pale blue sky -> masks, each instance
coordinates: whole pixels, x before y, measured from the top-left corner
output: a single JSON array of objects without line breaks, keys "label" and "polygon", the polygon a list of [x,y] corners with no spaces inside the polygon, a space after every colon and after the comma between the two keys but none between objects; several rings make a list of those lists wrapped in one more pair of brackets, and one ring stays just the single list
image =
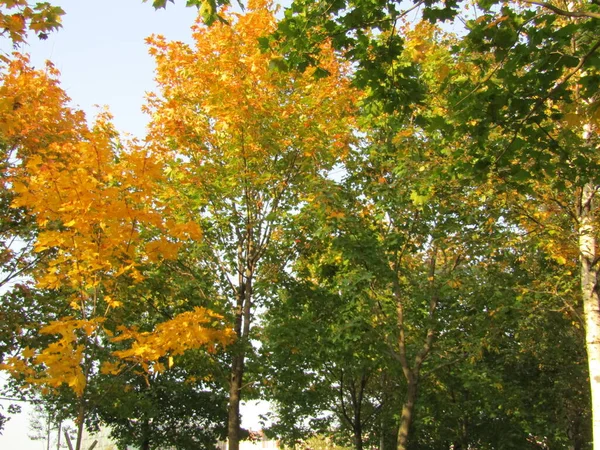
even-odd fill
[{"label": "pale blue sky", "polygon": [[65,11],[62,29],[54,33],[45,41],[41,41],[31,35],[29,45],[23,49],[29,53],[36,67],[42,66],[45,60],[51,60],[61,72],[61,84],[75,104],[87,112],[90,119],[97,110],[94,105],[108,105],[115,118],[117,128],[141,137],[144,133],[146,118],[140,111],[145,92],[154,88],[153,77],[154,61],[148,54],[144,39],[151,34],[161,34],[172,40],[190,41],[190,28],[196,17],[196,8],[185,8],[185,0],[179,0],[174,4],[169,3],[166,9],[154,10],[150,2],[144,3],[139,0],[55,0],[51,3],[61,6]]},{"label": "pale blue sky", "polygon": [[[115,118],[114,122],[119,130],[143,137],[147,118],[140,111],[146,92],[154,89],[153,60],[148,54],[144,39],[151,34],[162,34],[168,39],[189,42],[191,37],[190,27],[196,18],[196,8],[185,8],[185,0],[177,0],[175,4],[169,3],[167,9],[153,10],[151,3],[143,3],[139,0],[50,0],[53,4],[61,6],[66,12],[62,29],[54,33],[44,42],[31,35],[29,44],[21,49],[28,53],[36,67],[43,67],[45,60],[51,60],[61,72],[61,85],[72,99],[73,105],[83,109],[91,120],[97,110],[93,105],[108,105]],[[4,433],[0,438],[0,450],[45,450],[45,441],[34,442],[27,438],[27,414],[20,414],[7,423]],[[256,429],[256,421],[247,419],[255,418],[254,407],[247,407],[244,426]],[[0,405],[8,406],[8,402],[0,401]]]}]

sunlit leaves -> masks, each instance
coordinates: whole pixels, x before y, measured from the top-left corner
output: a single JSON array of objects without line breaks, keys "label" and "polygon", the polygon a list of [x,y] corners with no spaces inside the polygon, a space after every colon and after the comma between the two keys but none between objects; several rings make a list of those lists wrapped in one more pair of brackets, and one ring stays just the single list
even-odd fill
[{"label": "sunlit leaves", "polygon": [[352,114],[358,94],[349,88],[347,69],[339,62],[329,46],[323,45],[324,61],[330,76],[316,80],[312,69],[304,73],[281,71],[272,65],[282,57],[273,50],[263,51],[258,46],[258,40],[275,29],[275,19],[267,2],[250,2],[247,14],[223,13],[227,23],[216,23],[208,28],[199,21],[193,28],[194,48],[178,42],[168,42],[160,36],[149,38],[150,52],[157,61],[157,76],[160,92],[149,97],[147,111],[152,117],[149,139],[154,147],[174,156],[167,169],[169,205],[177,205],[182,223],[197,222],[213,245],[222,245],[232,265],[238,243],[254,240],[251,258],[264,251],[259,245],[268,243],[276,224],[286,220],[282,212],[298,203],[298,189],[311,189],[311,183],[347,154],[353,137],[351,133]]},{"label": "sunlit leaves", "polygon": [[[40,39],[46,39],[49,32],[53,31],[61,27],[61,18],[65,13],[60,7],[54,6],[49,2],[38,2],[34,5],[30,5],[29,0],[2,0],[0,3],[0,36],[6,37],[16,46],[25,42],[29,30],[35,32]],[[0,59],[7,60],[3,55]]]},{"label": "sunlit leaves", "polygon": [[[154,261],[175,257],[181,241],[201,235],[196,225],[182,223],[169,217],[169,206],[160,207],[156,196],[158,183],[163,176],[164,162],[162,155],[151,152],[134,141],[122,142],[110,123],[110,117],[106,112],[99,115],[93,128],[88,130],[82,113],[73,111],[66,106],[68,99],[57,84],[55,71],[48,74],[27,68],[27,60],[21,58],[12,63],[1,87],[14,102],[0,112],[0,121],[4,138],[14,151],[5,157],[17,160],[11,173],[11,186],[15,196],[12,204],[13,208],[26,208],[35,219],[39,228],[35,249],[38,253],[53,252],[48,265],[37,277],[38,286],[54,289],[63,286],[69,286],[82,297],[100,286],[106,289],[116,276],[130,275],[135,279],[141,278],[135,267],[137,262],[147,259]],[[165,234],[171,227],[174,233],[168,238]]]},{"label": "sunlit leaves", "polygon": [[[139,267],[144,264],[160,264],[167,259],[175,259],[183,242],[201,239],[202,233],[197,223],[181,221],[175,209],[161,198],[161,184],[166,173],[164,153],[154,152],[135,141],[122,141],[111,123],[108,112],[100,113],[92,128],[88,127],[82,112],[70,109],[66,95],[58,85],[57,73],[50,65],[45,72],[30,68],[26,58],[17,55],[1,77],[0,91],[4,94],[4,102],[0,106],[0,131],[4,149],[2,182],[12,195],[11,207],[25,213],[35,224],[36,230],[33,248],[39,262],[28,274],[38,289],[61,292],[65,306],[71,309],[73,317],[58,320],[41,331],[48,335],[57,335],[55,339],[31,356],[27,350],[21,358],[14,356],[4,368],[15,375],[29,374],[26,382],[56,389],[65,384],[82,397],[95,358],[93,350],[99,339],[107,339],[108,331],[97,326],[115,310],[124,306],[122,284],[134,285],[145,278]],[[186,341],[188,348],[196,348],[213,338],[225,345],[226,331],[212,333],[209,329]],[[186,319],[197,325],[202,318],[197,315]],[[174,336],[175,342],[185,346],[182,336]],[[202,311],[202,317],[212,317],[208,311]]]},{"label": "sunlit leaves", "polygon": [[[114,355],[123,360],[122,367],[127,367],[126,363],[134,363],[145,369],[160,372],[173,365],[173,356],[180,355],[189,349],[195,349],[206,347],[210,352],[214,352],[218,346],[224,346],[233,342],[233,331],[223,326],[222,317],[204,308],[197,307],[192,311],[182,313],[170,320],[161,323],[151,332],[140,332],[134,328],[128,329],[121,326],[118,336],[112,339],[113,342],[131,341],[130,348],[123,350],[114,351]],[[108,363],[103,370],[109,372],[118,370],[114,364]],[[165,357],[167,358],[167,366],[159,361]]]},{"label": "sunlit leaves", "polygon": [[[293,226],[293,217],[303,205],[302,197],[310,192],[319,191],[329,171],[348,155],[354,138],[352,129],[358,93],[349,86],[349,68],[341,63],[329,44],[323,43],[323,68],[302,72],[281,70],[282,55],[275,50],[258,48],[259,39],[272,32],[277,24],[269,1],[249,1],[247,14],[238,14],[225,10],[220,21],[207,28],[201,17],[193,28],[193,45],[170,42],[159,36],[149,38],[150,51],[157,63],[156,76],[159,92],[149,96],[146,111],[152,116],[148,141],[162,153],[172,155],[166,186],[170,205],[177,208],[182,222],[198,222],[204,239],[199,247],[202,266],[207,268],[210,279],[224,299],[232,321],[237,342],[232,351],[231,393],[231,412],[237,409],[244,387],[244,361],[252,352],[250,342],[254,334],[253,320],[256,307],[267,300],[274,288],[273,283],[294,251],[286,242],[286,234],[300,234]],[[230,422],[230,430],[240,426]],[[229,439],[237,439],[237,431]]]},{"label": "sunlit leaves", "polygon": [[96,332],[102,321],[97,319],[91,320],[78,320],[67,316],[59,321],[54,321],[41,329],[39,333],[60,336],[40,351],[27,348],[23,351],[20,357],[13,357],[8,359],[7,363],[1,365],[0,369],[6,370],[18,379],[23,379],[28,384],[43,386],[45,390],[50,389],[58,389],[64,384],[71,388],[77,396],[82,396],[88,379],[83,368],[85,347],[80,339],[82,334],[88,337],[92,336]]}]

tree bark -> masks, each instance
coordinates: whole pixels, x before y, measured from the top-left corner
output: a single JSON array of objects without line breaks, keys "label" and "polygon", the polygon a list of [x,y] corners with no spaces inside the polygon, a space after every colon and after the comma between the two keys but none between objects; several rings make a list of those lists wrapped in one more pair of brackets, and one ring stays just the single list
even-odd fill
[{"label": "tree bark", "polygon": [[362,423],[362,409],[364,393],[368,378],[364,371],[361,375],[360,382],[356,384],[356,380],[352,376],[351,385],[351,395],[354,415],[353,418],[353,429],[355,450],[363,450]]},{"label": "tree bark", "polygon": [[85,404],[82,396],[79,402],[77,418],[77,436],[76,441],[75,450],[81,450],[81,448],[83,433],[85,417]]},{"label": "tree bark", "polygon": [[145,418],[143,423],[142,426],[142,440],[140,448],[140,450],[150,450],[150,426],[149,419]]},{"label": "tree bark", "polygon": [[61,439],[62,425],[62,421],[59,421],[58,424],[57,443],[57,450],[60,450],[61,446]]},{"label": "tree bark", "polygon": [[397,317],[397,325],[399,330],[398,343],[398,350],[394,357],[400,362],[407,385],[407,391],[402,410],[398,432],[397,450],[407,450],[410,428],[413,420],[414,408],[416,402],[418,389],[418,382],[422,365],[428,356],[432,348],[435,336],[435,314],[439,301],[437,288],[435,284],[437,253],[437,249],[433,248],[431,256],[428,276],[430,293],[427,332],[422,346],[415,358],[412,367],[408,360],[407,353],[404,320],[404,310],[402,293],[398,279],[399,272],[395,264],[396,277],[394,281],[394,296],[396,301]]},{"label": "tree bark", "polygon": [[407,450],[408,442],[409,433],[413,418],[413,412],[417,396],[418,384],[418,378],[413,375],[407,382],[407,391],[401,414],[400,423],[398,434],[398,439],[397,450]]},{"label": "tree bark", "polygon": [[355,450],[361,450],[363,449],[362,430],[362,425],[359,423],[357,423],[353,430],[354,440],[354,444]]},{"label": "tree bark", "polygon": [[245,252],[241,243],[238,249],[238,267],[245,269],[238,272],[238,289],[236,307],[236,318],[234,330],[237,337],[237,347],[234,351],[231,368],[228,413],[228,450],[239,450],[239,446],[241,426],[240,411],[246,351],[250,329],[253,283],[254,267],[248,255],[252,253],[252,240],[248,238],[249,244]]},{"label": "tree bark", "polygon": [[48,418],[46,434],[47,450],[50,450],[51,430],[51,421],[50,414],[48,414]]},{"label": "tree bark", "polygon": [[243,374],[244,354],[233,356],[230,386],[228,412],[228,450],[239,450],[240,430],[241,426],[240,413],[241,389],[242,385]]},{"label": "tree bark", "polygon": [[579,227],[579,243],[581,274],[581,287],[586,329],[586,348],[588,359],[589,373],[592,403],[593,433],[593,450],[600,450],[600,305],[597,286],[598,280],[598,268],[596,262],[596,248],[597,244],[595,235],[594,212],[594,198],[597,188],[591,183],[587,183],[583,188],[578,209]]}]

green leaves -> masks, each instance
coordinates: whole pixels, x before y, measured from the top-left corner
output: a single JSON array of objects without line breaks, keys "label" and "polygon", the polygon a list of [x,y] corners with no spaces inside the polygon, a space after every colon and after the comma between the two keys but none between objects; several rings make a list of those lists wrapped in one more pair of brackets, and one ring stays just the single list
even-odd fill
[{"label": "green leaves", "polygon": [[[189,7],[194,6],[198,9],[200,16],[206,25],[212,25],[217,19],[221,20],[221,19],[218,13],[218,7],[231,4],[229,0],[187,0],[185,5]],[[175,0],[152,0],[152,6],[156,9],[166,8],[168,3],[175,3]],[[150,0],[142,0],[144,3]]]},{"label": "green leaves", "polygon": [[[152,2],[152,4],[155,9],[166,8],[167,3],[169,2],[174,3],[174,0],[151,0]],[[148,0],[141,0],[144,2],[150,1]]]}]

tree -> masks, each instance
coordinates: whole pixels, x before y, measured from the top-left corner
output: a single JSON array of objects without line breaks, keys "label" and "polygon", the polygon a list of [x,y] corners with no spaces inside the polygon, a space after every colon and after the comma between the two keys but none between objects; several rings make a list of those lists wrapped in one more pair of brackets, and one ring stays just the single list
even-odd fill
[{"label": "tree", "polygon": [[252,352],[252,325],[255,308],[264,300],[266,290],[275,273],[282,271],[291,252],[282,245],[281,236],[305,194],[316,189],[323,176],[347,150],[351,136],[349,126],[354,92],[349,90],[344,70],[337,61],[333,52],[324,45],[330,77],[318,80],[313,70],[303,73],[286,73],[275,70],[282,56],[273,52],[261,52],[257,44],[260,37],[274,30],[276,20],[266,2],[251,2],[245,15],[224,12],[225,22],[214,23],[211,28],[198,24],[193,31],[195,49],[180,43],[168,43],[158,36],[151,39],[151,52],[156,58],[160,94],[150,97],[148,111],[153,115],[148,140],[156,151],[171,155],[169,204],[176,205],[184,221],[195,221],[204,232],[200,246],[207,272],[212,273],[222,299],[228,303],[237,343],[232,347],[229,398],[228,436],[230,449],[237,450],[240,436],[239,405],[243,392],[246,359]]},{"label": "tree", "polygon": [[[172,447],[180,449],[212,448],[226,437],[227,397],[227,363],[222,352],[197,349],[180,354],[171,354],[160,357],[149,371],[130,358],[123,363],[123,359],[108,356],[102,369],[105,373],[95,378],[90,388],[91,424],[102,423],[111,428],[111,435],[120,446],[134,445],[139,448]],[[180,252],[177,259],[144,268],[145,279],[134,287],[121,284],[119,297],[129,299],[118,312],[119,317],[111,316],[105,326],[111,328],[126,323],[144,330],[153,330],[162,323],[196,307],[202,307],[223,313],[218,294],[211,282],[210,274],[202,273],[193,250]],[[114,354],[130,347],[124,342],[115,341],[104,345],[104,351]],[[165,335],[167,343],[174,338]],[[116,365],[122,369],[113,372]]]},{"label": "tree", "polygon": [[[302,262],[295,264],[295,270],[303,274],[278,283],[280,293],[263,319],[264,324],[261,328],[263,364],[263,396],[275,405],[274,423],[268,430],[286,443],[293,444],[320,435],[334,435],[336,442],[352,445],[357,450],[366,445],[377,445],[382,432],[381,423],[384,412],[389,412],[391,392],[386,383],[386,376],[390,370],[386,365],[393,364],[384,343],[373,329],[368,312],[371,306],[360,291],[347,278],[343,289],[334,281],[341,278],[339,264],[341,260],[339,249],[321,247],[315,238],[310,240],[310,252],[301,251]],[[360,278],[360,270],[345,271],[348,277]],[[313,257],[319,254],[320,263],[315,264]]]},{"label": "tree", "polygon": [[[591,433],[589,394],[585,357],[583,328],[573,325],[573,321],[579,322],[579,308],[574,301],[577,293],[577,280],[567,277],[557,278],[554,263],[542,249],[527,246],[519,247],[511,243],[504,250],[496,251],[486,269],[476,272],[472,279],[463,279],[464,288],[472,298],[459,315],[457,330],[450,330],[451,338],[461,343],[466,356],[449,365],[442,365],[423,381],[412,446],[425,449],[470,448],[558,448],[589,448]],[[550,284],[561,291],[560,296],[548,288]]]},{"label": "tree", "polygon": [[[123,360],[136,362],[149,370],[157,370],[160,358],[207,345],[212,347],[230,342],[230,331],[219,327],[221,318],[205,308],[192,308],[156,326],[154,330],[137,331],[122,323],[112,329],[104,327],[108,317],[124,303],[117,286],[124,280],[130,285],[142,279],[140,266],[175,257],[183,241],[198,237],[198,227],[169,218],[169,208],[161,208],[155,190],[163,174],[161,160],[133,142],[126,149],[105,114],[100,116],[92,130],[87,127],[82,113],[67,107],[68,98],[58,85],[56,72],[50,65],[45,72],[31,69],[26,58],[16,56],[2,76],[2,90],[6,95],[0,119],[7,164],[4,183],[12,193],[11,207],[20,209],[33,223],[33,252],[43,256],[34,264],[24,264],[28,270],[20,273],[33,278],[36,289],[59,294],[64,316],[46,316],[44,322],[28,325],[44,336],[39,347],[13,347],[1,367],[23,384],[41,386],[45,394],[49,391],[60,393],[66,384],[75,395],[78,436],[76,448],[80,448],[88,400],[86,391],[90,378],[96,373],[103,341],[113,339],[130,342],[134,349],[124,347],[119,354]],[[118,338],[112,337],[116,331],[120,332]]]},{"label": "tree", "polygon": [[[466,35],[456,47],[458,56],[440,74],[448,74],[456,82],[448,92],[452,107],[447,114],[423,119],[450,139],[468,135],[466,146],[447,153],[455,162],[456,173],[520,186],[523,191],[551,187],[559,191],[570,188],[577,195],[576,225],[578,229],[581,279],[581,297],[586,307],[588,353],[593,400],[598,392],[595,343],[598,319],[595,287],[598,274],[595,268],[595,219],[593,211],[597,169],[597,99],[595,87],[598,77],[598,6],[594,3],[574,3],[566,7],[546,2],[530,2],[524,7],[478,2],[472,16],[466,19]],[[318,64],[317,43],[325,37],[331,37],[334,45],[357,63],[356,83],[367,88],[373,99],[383,101],[387,111],[396,112],[399,118],[423,104],[413,64],[390,72],[392,62],[402,51],[405,39],[397,32],[399,19],[414,8],[402,11],[396,2],[338,2],[334,3],[297,1],[279,27],[278,35],[286,37],[291,66]],[[421,7],[423,18],[431,21],[453,19],[459,10],[459,2],[441,4],[416,2],[415,8]],[[465,77],[461,65],[466,61],[474,64],[475,70]],[[467,160],[462,158],[466,147],[470,156]],[[564,116],[566,125],[556,121]],[[568,187],[561,180],[569,179]],[[600,408],[594,406],[596,417]],[[543,179],[550,176],[549,184]]]},{"label": "tree", "polygon": [[52,436],[54,429],[56,433],[56,449],[67,448],[67,445],[61,441],[63,432],[69,433],[70,426],[63,427],[63,419],[59,416],[65,413],[53,409],[51,403],[46,403],[42,401],[41,403],[36,403],[30,418],[29,429],[31,433],[27,436],[32,440],[45,440],[47,450],[53,448],[54,444]]},{"label": "tree", "polygon": [[185,358],[178,358],[177,365],[161,373],[154,373],[147,376],[131,371],[117,378],[111,376],[95,381],[93,388],[94,407],[92,413],[97,420],[110,427],[112,437],[121,449],[133,445],[143,450],[155,448],[175,448],[180,449],[215,448],[217,442],[224,439],[226,430],[226,392],[217,380],[204,381],[202,377],[210,378],[211,373],[203,365],[211,367],[205,356],[196,352],[190,352]]}]

